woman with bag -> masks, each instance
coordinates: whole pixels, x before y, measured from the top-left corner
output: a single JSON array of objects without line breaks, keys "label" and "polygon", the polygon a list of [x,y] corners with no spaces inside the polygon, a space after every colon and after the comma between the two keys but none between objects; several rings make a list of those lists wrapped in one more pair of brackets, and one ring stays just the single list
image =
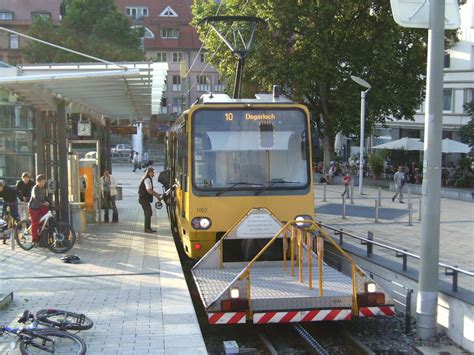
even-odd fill
[{"label": "woman with bag", "polygon": [[104,206],[104,223],[109,223],[109,209],[112,208],[112,223],[118,223],[118,211],[116,205],[117,185],[115,178],[111,175],[110,175],[108,170],[105,170],[101,179],[101,188]]}]

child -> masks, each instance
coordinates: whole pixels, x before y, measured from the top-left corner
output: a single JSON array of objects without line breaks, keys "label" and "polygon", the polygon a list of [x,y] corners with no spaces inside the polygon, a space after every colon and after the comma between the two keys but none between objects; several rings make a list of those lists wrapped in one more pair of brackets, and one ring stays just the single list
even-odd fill
[{"label": "child", "polygon": [[351,179],[350,174],[348,173],[344,176],[343,181],[343,183],[345,188],[343,193],[342,193],[341,197],[349,197],[349,187]]},{"label": "child", "polygon": [[41,174],[36,177],[36,184],[32,190],[31,198],[28,205],[31,222],[31,230],[32,238],[34,243],[38,243],[40,241],[40,237],[38,233],[39,222],[42,216],[46,214],[48,211],[49,202],[48,202],[46,194],[46,177]]}]

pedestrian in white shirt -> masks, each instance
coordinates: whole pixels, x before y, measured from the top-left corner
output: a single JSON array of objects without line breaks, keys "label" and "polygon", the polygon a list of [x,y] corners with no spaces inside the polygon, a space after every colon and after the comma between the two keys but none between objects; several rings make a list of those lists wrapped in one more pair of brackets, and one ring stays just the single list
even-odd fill
[{"label": "pedestrian in white shirt", "polygon": [[396,192],[394,196],[392,198],[392,202],[394,202],[398,194],[399,197],[399,202],[404,204],[403,199],[403,188],[405,181],[405,177],[403,171],[402,166],[398,166],[398,170],[394,175],[394,180],[396,187]]}]

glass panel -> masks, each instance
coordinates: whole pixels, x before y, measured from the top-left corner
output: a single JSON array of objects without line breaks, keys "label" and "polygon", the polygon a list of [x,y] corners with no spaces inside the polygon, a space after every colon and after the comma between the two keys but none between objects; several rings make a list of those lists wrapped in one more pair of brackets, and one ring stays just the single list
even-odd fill
[{"label": "glass panel", "polygon": [[0,105],[0,129],[18,129],[16,128],[25,129],[33,129],[33,114],[28,106],[20,105]]},{"label": "glass panel", "polygon": [[446,111],[452,111],[452,89],[444,89],[443,92],[443,110]]},{"label": "glass panel", "polygon": [[255,111],[235,110],[231,111],[217,110],[200,110],[195,113],[193,123],[194,175],[194,186],[200,190],[221,190],[237,184],[242,186],[235,186],[235,190],[260,190],[263,186],[270,190],[295,189],[306,188],[309,182],[308,144],[306,137],[307,128],[305,114],[299,110],[261,110]]}]

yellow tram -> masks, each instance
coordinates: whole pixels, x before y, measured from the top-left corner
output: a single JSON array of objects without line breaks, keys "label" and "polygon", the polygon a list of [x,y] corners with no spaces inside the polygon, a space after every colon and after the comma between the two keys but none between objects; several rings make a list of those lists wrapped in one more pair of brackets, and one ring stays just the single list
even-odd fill
[{"label": "yellow tram", "polygon": [[[270,94],[256,95],[256,99],[233,99],[224,94],[207,94],[178,118],[168,134],[166,144],[165,178],[160,177],[162,183],[175,186],[168,208],[173,231],[182,243],[185,252],[189,258],[197,259],[202,257],[232,226],[248,210],[256,207],[269,209],[280,221],[308,219],[314,220],[314,194],[311,164],[310,119],[308,109],[303,105],[297,104],[284,97]],[[231,258],[241,259],[249,252],[246,246],[235,244],[223,252]]]}]

